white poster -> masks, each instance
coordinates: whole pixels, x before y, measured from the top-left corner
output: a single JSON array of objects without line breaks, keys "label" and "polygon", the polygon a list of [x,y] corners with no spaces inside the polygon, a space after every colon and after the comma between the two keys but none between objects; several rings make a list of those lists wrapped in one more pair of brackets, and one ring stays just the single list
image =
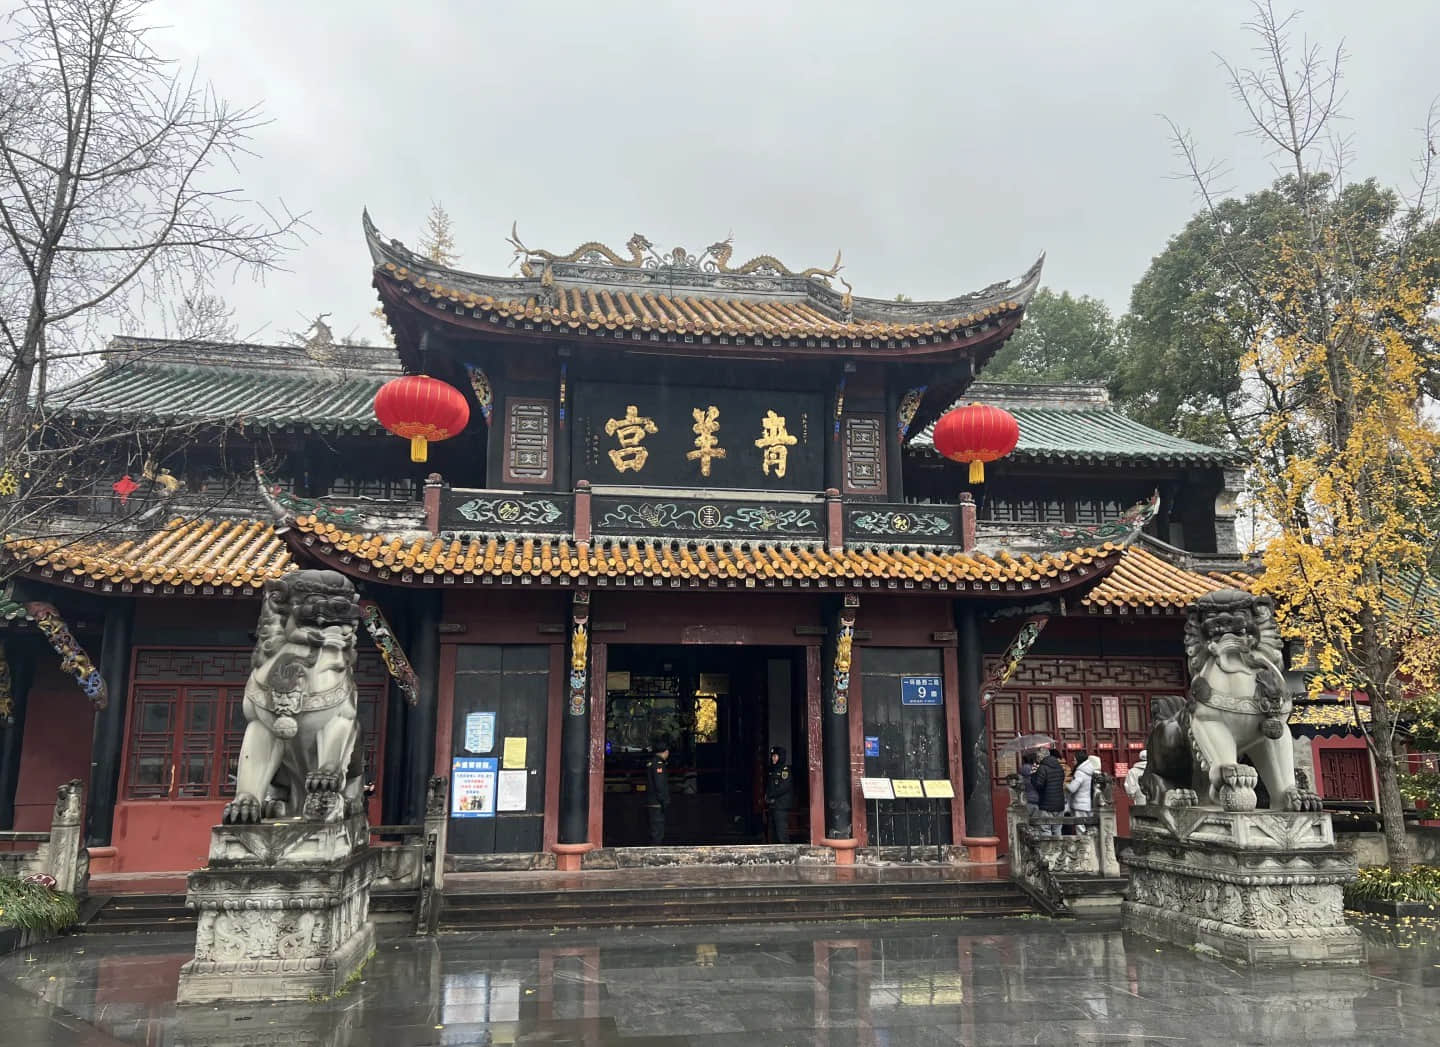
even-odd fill
[{"label": "white poster", "polygon": [[528,772],[524,770],[500,770],[499,775],[497,801],[497,812],[515,811],[525,811],[527,803],[527,782]]},{"label": "white poster", "polygon": [[496,712],[470,712],[465,719],[465,738],[464,747],[466,751],[474,753],[490,753],[494,746],[496,719]]}]

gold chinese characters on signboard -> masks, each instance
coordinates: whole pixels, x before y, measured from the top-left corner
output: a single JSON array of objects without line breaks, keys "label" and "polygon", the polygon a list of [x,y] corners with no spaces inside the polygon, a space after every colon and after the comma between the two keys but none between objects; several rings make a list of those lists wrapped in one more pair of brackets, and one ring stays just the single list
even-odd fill
[{"label": "gold chinese characters on signboard", "polygon": [[755,441],[755,446],[763,451],[762,470],[767,477],[774,466],[775,476],[781,478],[785,477],[788,458],[788,450],[798,442],[797,438],[789,433],[786,428],[786,418],[777,414],[772,410],[768,410],[762,421],[762,436]]},{"label": "gold chinese characters on signboard", "polygon": [[727,451],[719,446],[716,434],[720,428],[718,407],[712,405],[702,409],[697,407],[691,411],[695,422],[691,430],[696,434],[695,449],[686,453],[687,460],[700,462],[701,475],[708,478],[711,474],[711,459],[726,459]]},{"label": "gold chinese characters on signboard", "polygon": [[608,454],[617,472],[633,471],[638,472],[642,470],[648,458],[648,450],[641,445],[645,436],[658,433],[658,428],[652,418],[639,416],[637,405],[627,405],[625,415],[622,419],[610,418],[605,425],[605,433],[616,437],[620,447],[609,450]]}]

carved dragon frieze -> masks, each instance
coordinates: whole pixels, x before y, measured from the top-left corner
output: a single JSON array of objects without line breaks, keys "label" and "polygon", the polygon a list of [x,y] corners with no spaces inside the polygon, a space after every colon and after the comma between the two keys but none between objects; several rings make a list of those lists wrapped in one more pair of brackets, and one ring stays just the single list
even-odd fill
[{"label": "carved dragon frieze", "polygon": [[737,267],[729,265],[734,254],[732,237],[713,243],[697,255],[678,246],[665,253],[657,253],[652,242],[637,232],[626,242],[627,256],[598,241],[585,242],[565,255],[528,247],[518,237],[518,223],[512,223],[512,229],[507,241],[514,250],[514,257],[522,275],[553,280],[552,266],[556,264],[605,266],[623,270],[666,270],[736,277],[786,277],[800,279],[835,279],[843,267],[839,250],[830,268],[811,267],[795,272],[774,256],[766,254],[754,256]]}]

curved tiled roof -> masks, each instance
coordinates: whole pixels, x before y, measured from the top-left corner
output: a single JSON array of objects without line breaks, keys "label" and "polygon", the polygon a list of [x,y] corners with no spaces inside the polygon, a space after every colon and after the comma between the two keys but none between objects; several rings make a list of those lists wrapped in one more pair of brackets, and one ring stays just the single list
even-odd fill
[{"label": "curved tiled roof", "polygon": [[1023,302],[1002,300],[967,313],[915,323],[858,319],[847,321],[826,314],[807,301],[768,300],[722,296],[673,295],[618,290],[556,287],[556,305],[546,305],[534,294],[521,298],[499,298],[445,285],[427,274],[387,261],[377,271],[449,305],[492,314],[499,322],[515,319],[551,324],[579,333],[595,330],[799,338],[890,340],[949,335],[1022,308]]},{"label": "curved tiled roof", "polygon": [[564,257],[524,249],[512,238],[518,256],[529,257],[520,276],[489,276],[441,266],[382,236],[366,212],[363,221],[377,288],[387,311],[423,306],[440,319],[555,335],[572,334],[638,338],[642,333],[680,342],[690,337],[776,340],[810,349],[842,345],[876,348],[931,346],[922,352],[941,352],[966,339],[1005,337],[1038,286],[1043,258],[1017,279],[943,301],[919,302],[858,297],[830,286],[840,268],[793,273],[765,255],[733,270],[709,249],[698,258],[680,250],[660,254],[635,247],[630,261],[593,242]]},{"label": "curved tiled roof", "polygon": [[267,580],[276,578],[295,568],[289,550],[269,523],[250,520],[185,520],[176,518],[154,532],[130,538],[99,538],[70,542],[57,538],[11,540],[5,544],[9,554],[31,562],[26,572],[45,579],[107,590],[154,592],[200,589],[225,595],[258,591]]},{"label": "curved tiled roof", "polygon": [[273,366],[263,352],[270,347],[259,347],[251,366],[216,366],[205,361],[153,360],[111,362],[96,373],[49,396],[46,405],[73,418],[146,418],[165,425],[230,425],[253,429],[292,429],[344,433],[383,433],[373,413],[374,394],[394,374],[364,370],[343,373],[320,369],[289,369]]},{"label": "curved tiled roof", "polygon": [[1187,570],[1142,548],[1130,547],[1112,572],[1085,596],[1082,604],[1093,611],[1110,612],[1121,609],[1145,609],[1157,611],[1182,611],[1200,596],[1226,588],[1248,588],[1249,579],[1245,575],[1215,573],[1201,574]]},{"label": "curved tiled roof", "polygon": [[291,538],[345,570],[385,579],[583,584],[606,584],[613,579],[635,579],[638,584],[664,584],[669,581],[711,585],[860,587],[886,583],[994,591],[1063,588],[1108,569],[1122,551],[1116,544],[1031,555],[1002,553],[993,556],[936,550],[858,549],[830,552],[819,546],[758,542],[681,543],[658,539],[581,543],[565,538],[504,539],[484,536],[353,533],[309,515],[295,518]]},{"label": "curved tiled roof", "polygon": [[[568,538],[507,539],[483,536],[366,533],[346,530],[307,514],[294,519],[288,540],[345,572],[400,584],[419,582],[584,585],[678,585],[714,587],[796,587],[861,588],[880,586],[994,593],[1060,590],[1109,572],[1081,603],[1093,613],[1139,610],[1180,612],[1203,593],[1247,584],[1244,576],[1189,572],[1143,549],[1110,544],[1030,554],[870,547],[831,552],[818,545],[756,542],[690,543],[643,539],[579,544]],[[13,539],[5,545],[10,555],[30,562],[25,574],[107,592],[249,594],[298,566],[285,540],[268,521],[175,519],[151,533],[128,538],[99,538],[68,543],[61,539]]]}]

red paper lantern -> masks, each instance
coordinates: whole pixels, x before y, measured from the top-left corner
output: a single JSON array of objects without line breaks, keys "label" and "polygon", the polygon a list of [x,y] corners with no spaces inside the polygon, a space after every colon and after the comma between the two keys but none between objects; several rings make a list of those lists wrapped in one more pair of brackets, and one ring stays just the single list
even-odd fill
[{"label": "red paper lantern", "polygon": [[1013,451],[1019,439],[1018,421],[1009,412],[993,406],[978,403],[950,410],[935,423],[933,441],[936,451],[950,460],[969,463],[969,483],[974,484],[984,483],[984,463],[1002,458]]},{"label": "red paper lantern", "polygon": [[445,440],[461,432],[469,421],[469,405],[463,394],[449,384],[424,375],[400,377],[387,383],[377,392],[374,403],[374,412],[381,425],[393,434],[411,440],[411,461],[422,462],[427,460],[427,442]]}]

